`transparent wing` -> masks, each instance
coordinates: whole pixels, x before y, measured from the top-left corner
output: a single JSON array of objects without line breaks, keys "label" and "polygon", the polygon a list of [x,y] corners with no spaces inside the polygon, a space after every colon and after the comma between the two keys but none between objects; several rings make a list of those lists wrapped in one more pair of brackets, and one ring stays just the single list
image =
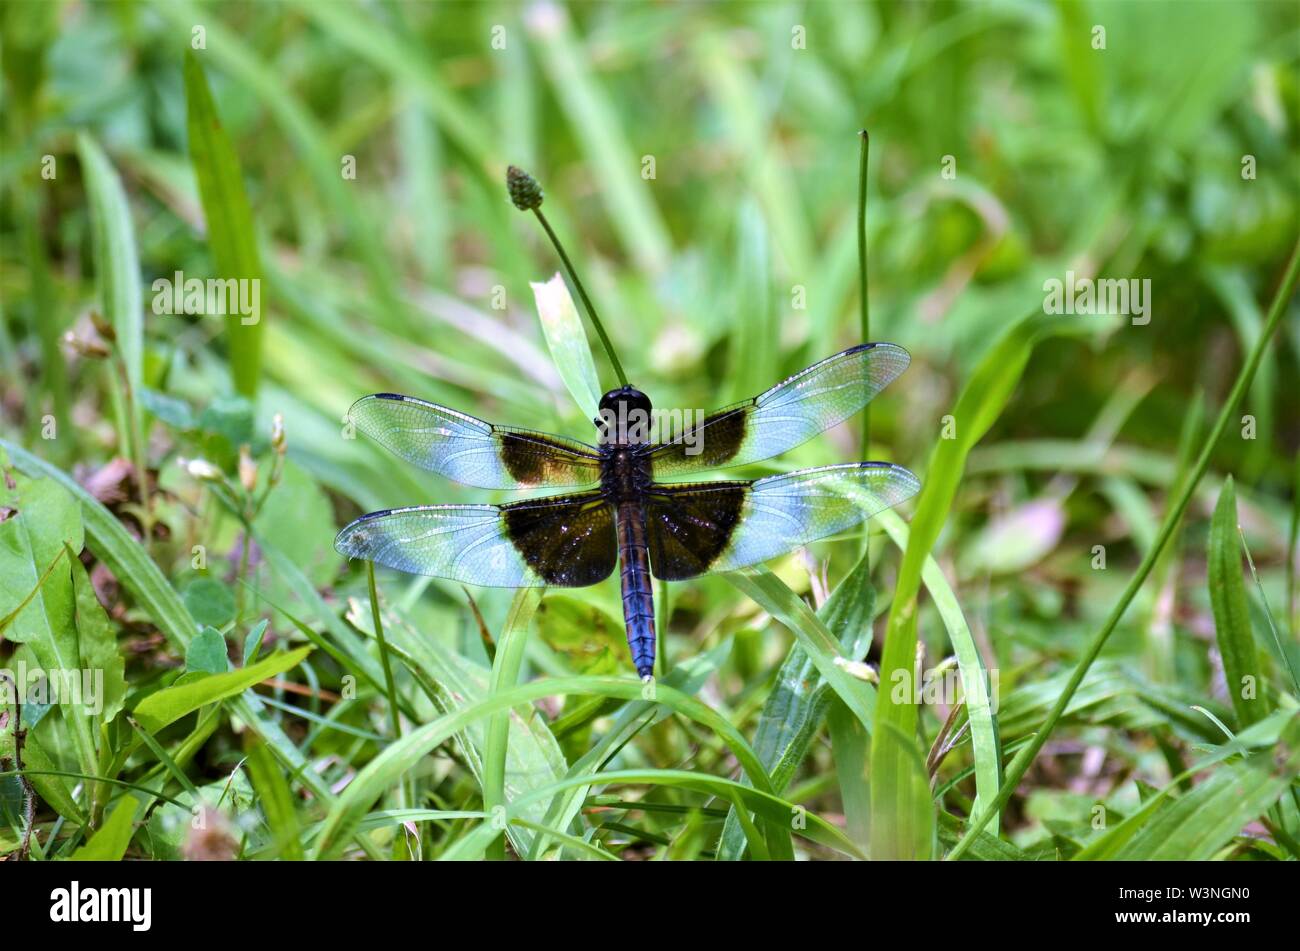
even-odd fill
[{"label": "transparent wing", "polygon": [[907,368],[911,358],[905,349],[890,343],[869,343],[854,347],[814,364],[749,401],[716,411],[696,426],[648,450],[655,479],[760,461],[786,452],[861,410],[874,396]]},{"label": "transparent wing", "polygon": [[403,459],[463,484],[490,489],[517,489],[541,486],[587,486],[599,480],[599,458],[595,449],[582,443],[542,433],[497,426],[442,406],[399,394],[382,393],[360,398],[348,412],[358,429]]},{"label": "transparent wing", "polygon": [[618,557],[612,508],[597,492],[521,501],[507,505],[440,505],[408,507],[370,513],[349,524],[336,536],[335,549],[351,558],[365,559],[406,572],[437,577],[486,587],[585,586],[601,581],[613,571]]},{"label": "transparent wing", "polygon": [[653,575],[664,580],[681,580],[713,571],[732,570],[764,562],[812,541],[847,530],[862,521],[915,495],[921,484],[909,470],[886,463],[864,462],[805,469],[752,482],[734,481],[655,486],[647,501],[648,542]]}]

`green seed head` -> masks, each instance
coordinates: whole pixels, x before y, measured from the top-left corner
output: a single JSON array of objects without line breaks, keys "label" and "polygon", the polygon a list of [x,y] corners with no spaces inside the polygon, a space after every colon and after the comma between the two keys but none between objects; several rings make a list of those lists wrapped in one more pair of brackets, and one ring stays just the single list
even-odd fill
[{"label": "green seed head", "polygon": [[508,167],[506,179],[509,193],[514,206],[522,211],[536,209],[542,204],[543,192],[540,186],[534,178],[526,172],[512,165]]}]

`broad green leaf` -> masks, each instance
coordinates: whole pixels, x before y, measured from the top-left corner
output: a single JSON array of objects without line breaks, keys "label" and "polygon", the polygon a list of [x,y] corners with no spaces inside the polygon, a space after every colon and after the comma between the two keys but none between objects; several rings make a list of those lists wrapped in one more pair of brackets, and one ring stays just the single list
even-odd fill
[{"label": "broad green leaf", "polygon": [[626,640],[621,620],[616,620],[601,608],[586,601],[562,595],[550,594],[538,608],[535,618],[539,636],[550,647],[567,658],[569,667],[578,674],[613,675],[624,669],[626,650]]},{"label": "broad green leaf", "polygon": [[90,839],[69,857],[75,861],[121,861],[134,833],[134,820],[141,801],[129,795],[123,797],[108,815],[103,825],[92,835]]},{"label": "broad green leaf", "polygon": [[80,513],[73,497],[51,479],[28,479],[19,477],[15,489],[7,490],[0,480],[0,504],[17,512],[0,523],[0,617],[6,617],[26,601],[27,605],[15,614],[2,634],[7,640],[18,643],[40,640],[47,645],[42,649],[48,656],[56,636],[64,637],[74,630],[71,576],[65,566],[56,568],[45,578],[55,559],[65,557],[64,545],[79,553],[84,545],[84,533]]},{"label": "broad green leaf", "polygon": [[226,641],[220,632],[209,626],[204,628],[191,642],[186,652],[185,660],[187,672],[196,672],[208,674],[223,673],[230,669]]},{"label": "broad green leaf", "polygon": [[[254,523],[254,531],[259,538],[272,539],[278,550],[295,565],[302,574],[317,587],[326,587],[336,575],[342,559],[333,548],[332,531],[320,529],[333,524],[333,511],[328,497],[308,472],[291,460],[284,464],[279,484],[267,499]],[[273,576],[270,590],[273,595],[289,585],[280,585],[279,579]]]},{"label": "broad green leaf", "polygon": [[[84,546],[83,524],[75,499],[53,480],[13,477],[14,488],[6,488],[7,469],[0,477],[0,503],[17,512],[0,523],[0,617],[8,614],[24,601],[29,603],[13,617],[3,636],[14,643],[28,643],[33,656],[43,670],[51,695],[68,730],[81,772],[94,775],[96,762],[94,736],[79,645],[72,569],[68,563]],[[46,572],[57,559],[60,563],[46,576]]]},{"label": "broad green leaf", "polygon": [[1256,722],[1269,712],[1266,685],[1261,672],[1246,598],[1237,522],[1237,510],[1233,480],[1230,475],[1225,481],[1211,520],[1208,544],[1208,587],[1227,689],[1240,729]]},{"label": "broad green leaf", "polygon": [[556,367],[566,387],[583,414],[594,413],[602,393],[587,336],[563,276],[558,272],[546,283],[530,282],[544,336]]},{"label": "broad green leaf", "polygon": [[264,680],[278,675],[294,667],[310,653],[313,648],[305,647],[291,651],[276,653],[251,666],[205,677],[200,680],[165,688],[144,698],[133,712],[143,728],[154,733],[200,707],[235,695]]},{"label": "broad green leaf", "polygon": [[244,189],[238,157],[218,115],[198,53],[187,48],[184,63],[184,82],[186,95],[188,144],[207,226],[208,240],[217,278],[250,283],[242,299],[256,304],[255,313],[212,317],[226,322],[229,345],[229,368],[237,392],[254,398],[260,376],[265,302],[261,296],[261,268],[251,209]]},{"label": "broad green leaf", "polygon": [[126,692],[125,661],[119,648],[114,627],[103,607],[99,602],[84,566],[79,559],[69,554],[72,571],[78,647],[82,669],[91,673],[97,685],[95,722],[108,724],[122,708]]},{"label": "broad green leaf", "polygon": [[229,587],[213,577],[200,576],[187,585],[183,592],[183,600],[191,615],[199,624],[217,628],[223,627],[231,621],[235,612],[235,598]]},{"label": "broad green leaf", "polygon": [[[84,812],[73,796],[72,781],[67,777],[48,774],[59,770],[59,766],[46,750],[40,736],[31,730],[25,740],[23,750],[24,767],[32,772],[29,779],[41,800],[61,816],[79,823],[84,822]],[[13,736],[11,729],[7,726],[0,734],[0,757],[12,762]]]}]

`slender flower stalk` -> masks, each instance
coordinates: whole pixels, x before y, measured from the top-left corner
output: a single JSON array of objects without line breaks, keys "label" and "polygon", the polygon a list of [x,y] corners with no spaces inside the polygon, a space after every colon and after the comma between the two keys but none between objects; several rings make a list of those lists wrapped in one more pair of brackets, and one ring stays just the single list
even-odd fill
[{"label": "slender flower stalk", "polygon": [[[860,298],[860,343],[866,343],[871,341],[870,330],[868,264],[868,255],[866,233],[867,176],[869,153],[869,132],[864,129],[859,132],[861,142],[858,187],[857,234]],[[862,442],[864,457],[869,450],[870,414],[870,407],[863,408],[862,425]]]},{"label": "slender flower stalk", "polygon": [[575,287],[591,322],[602,344],[620,385],[625,387],[628,382],[622,366],[599,317],[563,246],[540,207],[544,196],[540,185],[530,174],[512,165],[507,168],[507,187],[513,204],[521,211],[532,211],[538,219],[562,261],[571,281]]}]

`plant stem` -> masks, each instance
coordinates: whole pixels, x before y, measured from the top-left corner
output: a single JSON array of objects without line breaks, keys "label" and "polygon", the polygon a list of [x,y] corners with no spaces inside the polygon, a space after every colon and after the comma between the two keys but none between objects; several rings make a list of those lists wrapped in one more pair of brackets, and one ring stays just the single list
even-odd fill
[{"label": "plant stem", "polygon": [[1047,741],[1091,666],[1146,579],[1188,506],[1196,488],[1208,469],[1211,454],[1227,427],[1229,419],[1250,385],[1267,345],[1277,328],[1294,292],[1300,269],[1300,239],[1296,241],[1284,276],[1271,304],[1266,323],[1240,372],[1190,475],[1162,524],[1154,545],[1150,548],[1103,625],[1092,638],[1075,668],[1065,688],[1031,741],[1021,749],[1008,767],[1006,778],[998,794],[978,816],[972,818],[966,832],[947,857],[951,861],[964,854],[994,815],[999,813],[1013,794],[1036,756]]},{"label": "plant stem", "polygon": [[[859,170],[857,220],[857,240],[860,300],[860,343],[870,342],[868,259],[866,232],[866,197],[869,150],[869,133],[864,129],[859,132],[861,144]],[[869,404],[862,409],[862,458],[866,458],[870,452],[870,408]],[[864,529],[863,536],[863,559],[869,559],[870,532]]]},{"label": "plant stem", "polygon": [[[870,342],[869,285],[868,274],[868,255],[866,233],[867,176],[869,152],[869,133],[864,129],[859,132],[861,144],[859,170],[857,220],[857,241],[860,295],[860,343]],[[870,410],[868,406],[863,408],[862,427],[862,444],[864,457],[869,453]]]},{"label": "plant stem", "polygon": [[385,687],[389,703],[389,709],[394,739],[400,738],[401,734],[399,713],[394,680],[393,676],[379,608],[373,562],[367,561],[368,580],[374,630],[379,647],[381,660],[385,681]]},{"label": "plant stem", "polygon": [[540,207],[533,207],[532,210],[546,232],[563,263],[570,278],[574,285],[603,346],[620,385],[627,386],[628,382],[622,366],[607,335],[602,323],[590,300],[584,287],[563,247]]}]

